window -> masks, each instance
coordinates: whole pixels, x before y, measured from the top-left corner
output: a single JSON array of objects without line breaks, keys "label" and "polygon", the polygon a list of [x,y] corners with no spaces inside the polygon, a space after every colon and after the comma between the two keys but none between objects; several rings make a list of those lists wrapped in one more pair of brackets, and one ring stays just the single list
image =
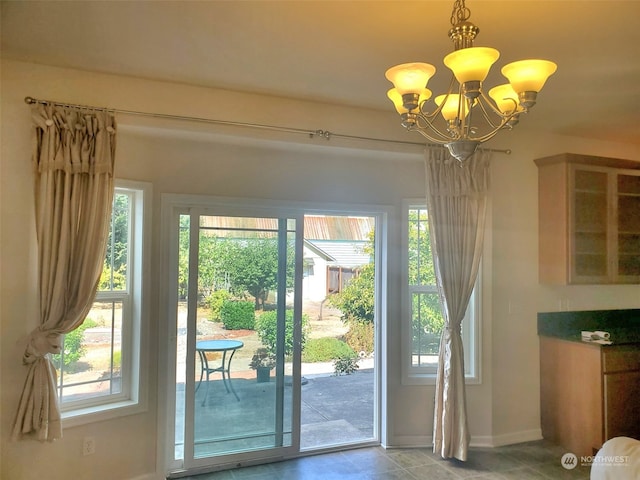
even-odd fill
[{"label": "window", "polygon": [[[408,384],[432,383],[435,379],[438,363],[439,343],[444,321],[439,300],[431,251],[427,210],[425,205],[415,202],[405,202],[403,227],[404,275],[403,314],[404,345],[403,381]],[[465,374],[468,382],[477,381],[477,323],[479,314],[478,283],[477,281],[462,326],[462,336],[465,353]]]},{"label": "window", "polygon": [[141,402],[140,354],[141,350],[142,302],[143,204],[147,187],[138,183],[116,181],[112,217],[104,266],[97,294],[91,310],[80,327],[64,336],[62,352],[52,357],[58,376],[57,389],[60,407],[66,424],[87,414],[99,414],[112,416],[117,409],[117,414],[132,413],[131,408],[140,408]]}]

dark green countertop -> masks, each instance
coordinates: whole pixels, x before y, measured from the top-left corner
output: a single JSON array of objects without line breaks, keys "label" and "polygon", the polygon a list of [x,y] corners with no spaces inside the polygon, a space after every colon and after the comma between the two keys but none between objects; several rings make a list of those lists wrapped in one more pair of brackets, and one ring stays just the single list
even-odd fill
[{"label": "dark green countertop", "polygon": [[[574,342],[591,343],[582,341],[581,331],[605,331],[610,333],[612,345],[640,344],[640,309],[620,310],[576,311],[570,312],[544,312],[538,313],[538,335],[552,337]],[[596,342],[592,345],[601,345]]]}]

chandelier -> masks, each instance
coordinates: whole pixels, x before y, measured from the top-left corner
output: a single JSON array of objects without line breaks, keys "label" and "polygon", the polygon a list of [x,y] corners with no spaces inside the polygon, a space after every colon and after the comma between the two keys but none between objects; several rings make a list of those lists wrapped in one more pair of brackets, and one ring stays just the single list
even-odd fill
[{"label": "chandelier", "polygon": [[486,95],[482,84],[500,54],[496,49],[485,47],[474,47],[473,42],[480,29],[469,21],[470,11],[463,0],[456,0],[453,7],[449,35],[454,44],[454,51],[443,58],[444,63],[453,73],[447,93],[434,97],[435,106],[428,102],[433,93],[425,87],[437,69],[428,63],[408,63],[395,66],[387,70],[384,76],[395,85],[387,94],[401,117],[401,123],[407,130],[419,132],[431,142],[446,146],[453,157],[462,162],[474,153],[479,145],[495,136],[500,130],[510,129],[518,123],[520,115],[535,105],[538,92],[542,89],[548,77],[554,73],[557,67],[552,61],[536,59],[521,60],[503,66],[501,72],[510,82],[491,88]]}]

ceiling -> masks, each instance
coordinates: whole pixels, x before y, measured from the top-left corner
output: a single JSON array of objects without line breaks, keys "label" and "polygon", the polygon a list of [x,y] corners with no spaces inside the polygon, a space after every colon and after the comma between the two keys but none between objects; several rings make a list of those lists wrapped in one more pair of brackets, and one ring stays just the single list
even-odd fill
[{"label": "ceiling", "polygon": [[[390,84],[383,75],[388,66],[416,60],[434,64],[438,70],[428,87],[435,92],[445,90],[451,77],[441,60],[453,47],[447,35],[453,0],[393,1],[300,0],[284,1],[1,1],[1,53],[4,58],[145,78],[392,111],[393,107],[385,96]],[[640,1],[467,0],[472,22],[481,28],[475,46],[492,46],[502,53],[485,84],[504,83],[499,71],[503,64],[523,58],[545,58],[558,63],[558,71],[548,80],[535,108],[526,116],[527,125],[554,133],[640,144]]]}]

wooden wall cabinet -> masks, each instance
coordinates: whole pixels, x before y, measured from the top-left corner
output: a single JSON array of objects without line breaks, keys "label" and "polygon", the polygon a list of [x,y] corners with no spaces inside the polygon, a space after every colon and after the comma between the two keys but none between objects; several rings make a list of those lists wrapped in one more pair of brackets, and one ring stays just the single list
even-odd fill
[{"label": "wooden wall cabinet", "polygon": [[618,436],[626,436],[640,440],[640,345],[601,346],[541,336],[540,341],[541,425],[543,437],[579,456],[593,455],[606,440]]},{"label": "wooden wall cabinet", "polygon": [[640,283],[640,162],[568,153],[534,160],[538,167],[539,199],[539,279],[540,283],[563,284],[589,284]]}]

